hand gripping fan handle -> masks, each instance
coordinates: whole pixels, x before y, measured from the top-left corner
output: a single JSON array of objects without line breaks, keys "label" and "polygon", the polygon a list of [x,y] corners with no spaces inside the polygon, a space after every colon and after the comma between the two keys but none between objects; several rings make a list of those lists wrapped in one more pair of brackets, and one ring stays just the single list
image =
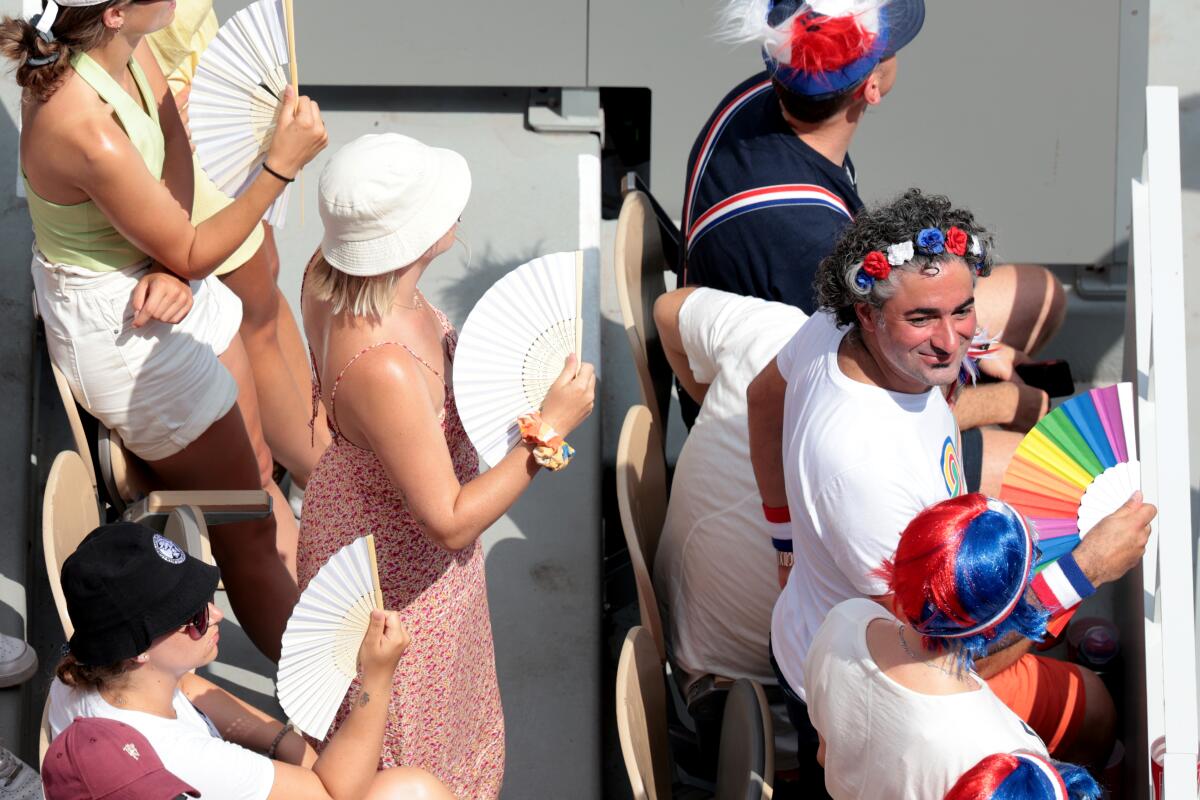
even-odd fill
[{"label": "hand gripping fan handle", "polygon": [[384,608],[378,570],[377,557],[373,535],[366,535],[367,543],[370,556],[371,571],[374,594],[375,607],[380,610]]},{"label": "hand gripping fan handle", "polygon": [[575,328],[575,353],[577,361],[577,373],[582,364],[583,328],[583,317],[582,313],[584,280],[584,254],[582,250],[576,252],[576,305]]},{"label": "hand gripping fan handle", "polygon": [[294,0],[283,0],[287,38],[290,79],[293,88],[298,96],[298,67],[295,38],[295,27]]}]

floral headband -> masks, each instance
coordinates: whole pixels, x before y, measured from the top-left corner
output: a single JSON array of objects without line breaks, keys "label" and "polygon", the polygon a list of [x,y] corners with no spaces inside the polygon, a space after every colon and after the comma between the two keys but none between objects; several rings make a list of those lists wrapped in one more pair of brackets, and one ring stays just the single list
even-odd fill
[{"label": "floral headband", "polygon": [[951,226],[944,234],[939,228],[925,228],[918,233],[914,241],[908,240],[888,246],[886,252],[877,250],[867,253],[855,277],[855,285],[864,292],[870,291],[876,280],[888,280],[893,266],[900,266],[910,261],[918,254],[926,256],[936,256],[946,252],[964,258],[969,254],[971,258],[971,263],[977,275],[983,271],[985,260],[985,252],[982,244],[977,236],[968,234],[956,226]]}]

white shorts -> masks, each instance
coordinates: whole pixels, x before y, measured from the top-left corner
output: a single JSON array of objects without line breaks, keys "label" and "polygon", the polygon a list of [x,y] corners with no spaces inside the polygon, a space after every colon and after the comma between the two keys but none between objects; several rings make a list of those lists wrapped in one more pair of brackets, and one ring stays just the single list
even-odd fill
[{"label": "white shorts", "polygon": [[191,282],[194,298],[192,310],[178,325],[152,321],[139,329],[133,329],[132,293],[139,279],[150,269],[148,262],[113,272],[98,272],[75,266],[50,263],[35,247],[32,270],[37,308],[44,323],[51,358],[65,376],[77,401],[109,429],[118,432],[127,448],[145,461],[161,460],[186,448],[235,405],[238,389],[232,374],[218,360],[239,330],[242,312],[241,301],[214,276]]}]

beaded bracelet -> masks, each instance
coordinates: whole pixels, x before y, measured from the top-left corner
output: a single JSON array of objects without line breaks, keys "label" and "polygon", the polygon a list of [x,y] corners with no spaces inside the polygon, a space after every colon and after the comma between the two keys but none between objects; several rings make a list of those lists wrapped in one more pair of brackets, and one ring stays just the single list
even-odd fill
[{"label": "beaded bracelet", "polygon": [[533,456],[537,464],[552,471],[557,471],[567,466],[576,451],[554,429],[543,421],[539,413],[529,413],[518,418],[518,425],[522,440],[527,443],[533,445]]},{"label": "beaded bracelet", "polygon": [[278,747],[287,733],[294,730],[294,726],[288,721],[276,735],[266,753],[267,758],[271,759],[275,759]]}]

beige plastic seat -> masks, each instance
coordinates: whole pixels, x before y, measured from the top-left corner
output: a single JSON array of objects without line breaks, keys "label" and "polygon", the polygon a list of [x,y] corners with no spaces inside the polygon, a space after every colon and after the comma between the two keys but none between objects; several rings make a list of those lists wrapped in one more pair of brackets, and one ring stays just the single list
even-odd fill
[{"label": "beige plastic seat", "polygon": [[39,728],[39,751],[37,768],[40,769],[46,753],[53,737],[48,718],[49,714],[50,700],[49,693],[47,693]]},{"label": "beige plastic seat", "polygon": [[211,525],[264,517],[271,512],[271,497],[263,490],[232,491],[154,491],[152,479],[144,463],[125,449],[119,436],[97,421],[87,418],[96,427],[95,446],[95,462],[100,465],[99,475],[94,467],[92,447],[84,420],[86,414],[77,403],[63,373],[50,361],[51,371],[71,432],[75,447],[98,503],[102,487],[115,512],[123,518],[161,529],[173,509],[186,505],[202,509],[204,519]]},{"label": "beige plastic seat", "polygon": [[617,223],[614,262],[618,296],[623,322],[632,352],[643,402],[651,411],[660,431],[664,430],[670,401],[672,374],[662,349],[653,319],[653,303],[667,288],[665,274],[671,268],[664,258],[660,231],[649,196],[639,191],[630,191],[624,197]]},{"label": "beige plastic seat", "polygon": [[265,490],[175,491],[153,489],[152,477],[145,464],[125,448],[119,434],[98,423],[98,458],[101,476],[109,498],[122,518],[143,523],[161,529],[172,511],[183,506],[190,506],[201,511],[200,515],[209,526],[264,517],[271,513],[271,497]]},{"label": "beige plastic seat", "polygon": [[670,756],[666,712],[666,696],[662,666],[653,637],[644,627],[636,626],[627,633],[619,658],[616,681],[616,715],[619,740],[631,787],[634,800],[668,800],[672,797]]},{"label": "beige plastic seat", "polygon": [[51,373],[66,415],[76,450],[82,460],[91,484],[94,490],[98,485],[93,465],[91,449],[84,425],[82,413],[74,398],[69,385],[64,375],[54,363],[50,361]]},{"label": "beige plastic seat", "polygon": [[667,501],[666,468],[661,439],[661,427],[656,424],[650,411],[645,405],[634,405],[627,413],[619,437],[616,464],[617,499],[620,518],[636,584],[641,623],[654,643],[660,666],[667,660],[662,621],[652,581],[654,559],[665,519]]},{"label": "beige plastic seat", "polygon": [[96,496],[83,460],[76,451],[66,450],[57,455],[50,469],[43,498],[42,517],[42,541],[46,570],[55,604],[65,636],[69,639],[73,632],[73,627],[69,618],[60,579],[62,564],[86,536],[100,524],[100,519]]},{"label": "beige plastic seat", "polygon": [[730,688],[724,710],[717,773],[716,800],[769,800],[772,796],[772,784],[774,772],[774,735],[771,715],[762,686],[753,680],[737,679]]},{"label": "beige plastic seat", "polygon": [[[63,563],[89,533],[101,524],[95,492],[90,483],[81,457],[74,450],[60,452],[52,464],[43,497],[42,526],[43,553],[52,594],[66,638],[72,635],[73,627],[68,614],[60,576]],[[213,560],[204,510],[195,505],[181,504],[167,510],[163,527],[164,534],[191,555],[211,564]]]}]

